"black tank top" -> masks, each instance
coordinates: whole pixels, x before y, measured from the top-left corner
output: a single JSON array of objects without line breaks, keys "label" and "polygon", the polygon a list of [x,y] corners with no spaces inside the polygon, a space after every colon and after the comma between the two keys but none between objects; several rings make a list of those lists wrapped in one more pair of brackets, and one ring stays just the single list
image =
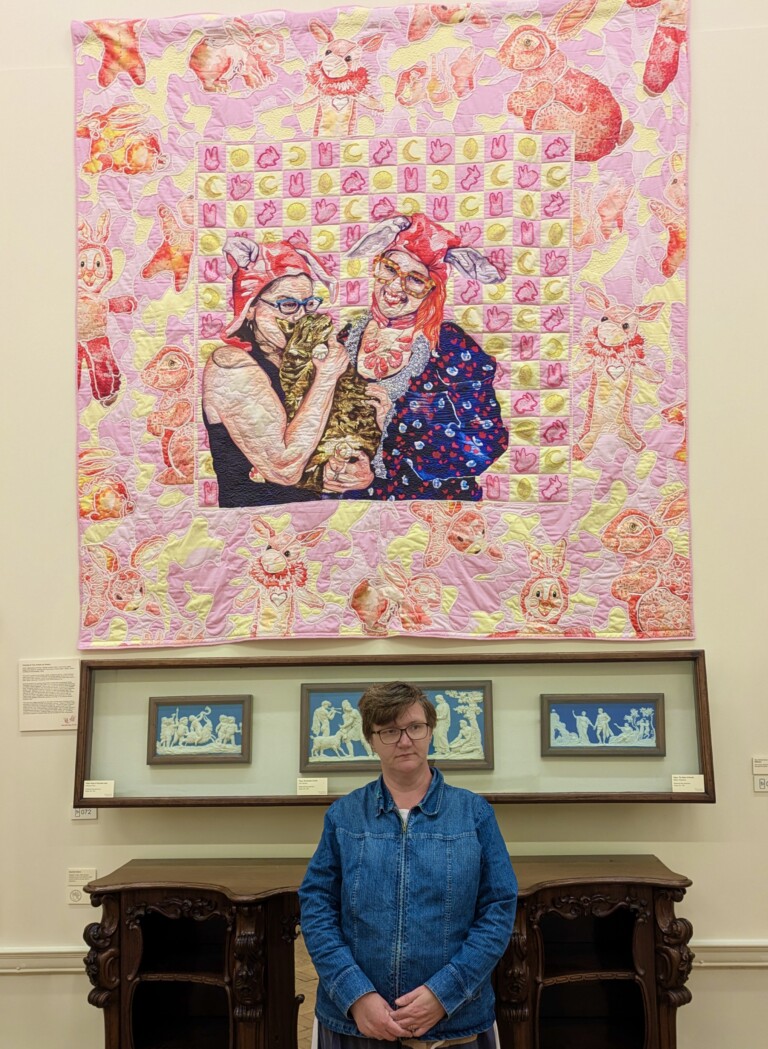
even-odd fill
[{"label": "black tank top", "polygon": [[[250,479],[252,464],[232,439],[223,423],[210,423],[203,409],[203,421],[207,431],[214,469],[218,480],[219,499],[218,506],[223,507],[263,506],[314,500],[319,497],[310,490],[294,486],[282,485],[268,481],[255,482]],[[285,396],[279,380],[279,369],[266,356],[257,345],[253,344],[247,355],[264,371],[281,403],[285,404]],[[243,331],[242,335],[251,334]]]}]

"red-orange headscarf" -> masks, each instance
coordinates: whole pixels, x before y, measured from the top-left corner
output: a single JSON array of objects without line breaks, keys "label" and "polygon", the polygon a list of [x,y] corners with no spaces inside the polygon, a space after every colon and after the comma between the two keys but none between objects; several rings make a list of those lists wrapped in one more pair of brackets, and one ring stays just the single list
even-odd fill
[{"label": "red-orange headscarf", "polygon": [[443,319],[448,275],[448,265],[445,258],[447,251],[461,246],[461,237],[434,222],[421,212],[410,216],[409,228],[400,231],[385,251],[400,250],[407,252],[426,267],[435,285],[421,303],[416,313],[415,328],[423,332],[432,346],[437,344],[440,325]]},{"label": "red-orange headscarf", "polygon": [[335,281],[315,255],[308,249],[302,248],[298,250],[287,241],[259,244],[246,238],[235,238],[225,244],[225,253],[236,268],[232,275],[234,318],[224,333],[231,338],[241,328],[246,319],[247,312],[253,302],[269,284],[282,277],[304,275],[313,280],[319,280],[328,287],[333,298]]}]

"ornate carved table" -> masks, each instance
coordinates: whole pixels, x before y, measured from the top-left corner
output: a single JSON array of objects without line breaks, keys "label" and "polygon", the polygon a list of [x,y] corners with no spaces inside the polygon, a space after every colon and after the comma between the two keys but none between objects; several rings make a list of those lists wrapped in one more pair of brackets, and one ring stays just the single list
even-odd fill
[{"label": "ornate carved table", "polygon": [[86,885],[93,905],[102,907],[102,920],[87,927],[84,936],[91,949],[84,962],[91,982],[90,1003],[105,1010],[105,1049],[296,1049],[297,1010],[302,999],[295,996],[293,945],[297,932],[299,909],[296,891],[305,870],[304,862],[236,860],[133,860],[111,874]]},{"label": "ornate carved table", "polygon": [[676,1009],[692,999],[686,983],[694,956],[687,946],[693,930],[689,921],[675,916],[674,905],[681,901],[691,880],[668,869],[655,856],[645,855],[525,857],[514,861],[521,895],[512,940],[496,971],[497,1013],[502,1049],[676,1049]]},{"label": "ornate carved table", "polygon": [[[93,987],[88,1000],[105,1011],[106,1049],[297,1049],[296,1020],[301,998],[295,995],[293,948],[299,915],[296,892],[305,871],[304,862],[243,860],[135,860],[85,887],[95,906],[102,906],[102,921],[88,926],[84,936],[91,949],[85,963]],[[501,1049],[676,1049],[675,1011],[692,997],[685,985],[694,958],[688,947],[692,925],[673,911],[691,882],[648,855],[527,857],[514,861],[521,895],[512,940],[494,975]]]}]

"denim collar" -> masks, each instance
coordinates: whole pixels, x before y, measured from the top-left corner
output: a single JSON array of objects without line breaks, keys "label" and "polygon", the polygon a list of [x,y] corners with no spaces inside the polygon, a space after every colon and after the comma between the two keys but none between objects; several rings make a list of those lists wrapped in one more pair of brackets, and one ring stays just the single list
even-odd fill
[{"label": "denim collar", "polygon": [[[426,816],[434,816],[438,813],[442,799],[444,784],[444,777],[438,768],[432,767],[432,781],[425,796],[417,806]],[[375,793],[377,808],[377,815],[394,810],[396,806],[391,794],[385,784],[381,774],[375,784]]]}]

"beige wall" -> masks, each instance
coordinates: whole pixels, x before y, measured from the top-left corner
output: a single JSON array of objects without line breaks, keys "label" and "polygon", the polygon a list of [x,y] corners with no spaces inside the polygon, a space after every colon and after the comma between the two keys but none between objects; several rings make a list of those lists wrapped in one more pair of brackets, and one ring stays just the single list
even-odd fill
[{"label": "beige wall", "polygon": [[[24,0],[3,11],[2,68],[2,239],[0,289],[3,317],[2,491],[0,604],[0,698],[4,736],[0,770],[0,1049],[96,1049],[102,1042],[101,1016],[86,1003],[87,983],[78,970],[82,928],[96,913],[65,904],[64,883],[67,866],[95,866],[102,875],[133,856],[309,854],[319,833],[322,810],[103,811],[96,823],[70,822],[74,734],[18,734],[16,711],[17,660],[74,656],[78,611],[74,487],[74,412],[72,82],[68,19],[185,13],[191,1]],[[502,828],[513,852],[649,851],[694,880],[682,912],[691,919],[702,965],[690,979],[695,1001],[679,1013],[679,1049],[723,1049],[730,1044],[759,1044],[768,1026],[768,834],[768,797],[751,793],[750,758],[768,752],[768,697],[765,684],[766,576],[761,520],[768,510],[765,458],[765,256],[768,237],[765,178],[768,162],[764,92],[768,90],[768,17],[764,0],[691,0],[694,113],[690,163],[693,229],[691,279],[691,458],[697,641],[707,652],[718,796],[716,806],[507,806],[497,810]],[[328,644],[267,644],[216,650],[216,654],[327,654]],[[340,643],[334,650],[383,655],[387,645]],[[254,0],[224,5],[232,14],[276,5]],[[472,645],[435,642],[430,648],[472,652]],[[419,651],[415,643],[399,642],[398,650]]]}]

